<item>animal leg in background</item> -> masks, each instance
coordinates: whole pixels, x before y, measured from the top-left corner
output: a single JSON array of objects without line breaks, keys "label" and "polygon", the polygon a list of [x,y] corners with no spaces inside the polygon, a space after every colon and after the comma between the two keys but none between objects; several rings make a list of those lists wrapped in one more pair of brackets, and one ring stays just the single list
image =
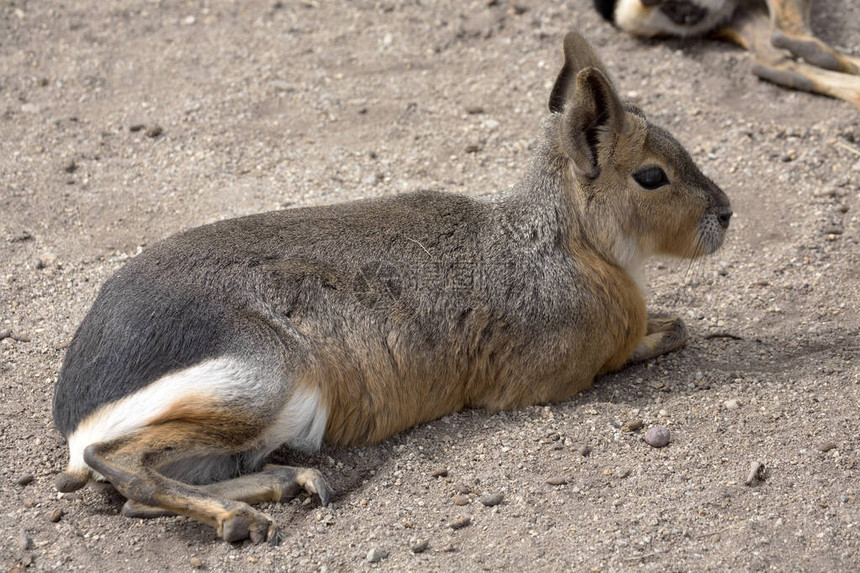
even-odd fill
[{"label": "animal leg in background", "polygon": [[801,58],[811,65],[841,73],[860,75],[860,60],[840,53],[815,36],[810,27],[810,16],[812,0],[766,0],[770,15],[771,27],[770,41],[774,47],[784,49]]},{"label": "animal leg in background", "polygon": [[775,47],[771,42],[772,30],[770,17],[761,10],[739,11],[730,24],[717,32],[716,36],[725,39],[742,47],[751,53],[753,66],[752,71],[756,76],[787,88],[816,93],[844,100],[860,108],[860,75],[837,72],[821,68],[806,62],[792,59],[786,52]]}]

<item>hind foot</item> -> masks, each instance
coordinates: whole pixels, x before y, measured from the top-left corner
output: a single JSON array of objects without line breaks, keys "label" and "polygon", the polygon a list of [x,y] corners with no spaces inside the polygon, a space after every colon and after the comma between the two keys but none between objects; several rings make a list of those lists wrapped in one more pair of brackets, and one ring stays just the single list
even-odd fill
[{"label": "hind foot", "polygon": [[176,516],[177,514],[171,511],[157,507],[147,505],[131,500],[127,500],[123,506],[121,512],[123,516],[131,518],[144,519],[150,519],[154,518]]},{"label": "hind foot", "polygon": [[55,482],[55,487],[59,492],[66,493],[72,492],[81,489],[87,484],[90,479],[90,475],[89,471],[77,472],[64,471],[57,475]]},{"label": "hind foot", "polygon": [[[267,465],[259,472],[220,482],[200,486],[201,489],[216,497],[252,505],[269,501],[278,502],[295,497],[302,491],[317,495],[323,505],[327,505],[332,495],[331,489],[323,475],[315,469],[273,465]],[[160,507],[148,505],[130,499],[123,505],[122,514],[127,517],[146,519],[176,515],[175,512]],[[230,526],[238,532],[230,535],[240,535],[241,526],[237,524]],[[267,541],[272,542],[272,537],[267,537]]]},{"label": "hind foot", "polygon": [[295,468],[287,466],[268,465],[263,468],[262,474],[271,474],[278,482],[281,487],[281,494],[279,500],[297,495],[301,489],[311,494],[317,494],[323,506],[328,505],[331,495],[331,489],[322,473],[317,470],[309,468]]},{"label": "hind foot", "polygon": [[226,541],[231,543],[241,541],[250,538],[253,543],[258,544],[266,541],[274,545],[279,541],[279,534],[277,526],[273,520],[266,515],[252,508],[246,504],[240,504],[237,508],[223,515],[217,517],[216,531],[218,535]]},{"label": "hind foot", "polygon": [[246,475],[236,478],[202,486],[208,493],[215,496],[243,502],[253,505],[265,501],[273,501],[277,502],[294,497],[302,491],[318,495],[323,505],[328,504],[331,494],[331,490],[322,474],[315,469],[275,465],[267,465],[259,472]]}]

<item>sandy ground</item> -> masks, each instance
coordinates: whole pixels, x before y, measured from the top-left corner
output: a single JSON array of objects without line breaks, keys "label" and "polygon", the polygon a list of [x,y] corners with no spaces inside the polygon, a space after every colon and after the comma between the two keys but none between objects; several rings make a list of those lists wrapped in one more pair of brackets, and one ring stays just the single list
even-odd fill
[{"label": "sandy ground", "polygon": [[[707,41],[640,42],[622,35],[593,14],[590,1],[353,1],[53,2],[1,0],[0,19],[0,332],[0,433],[0,565],[6,570],[295,570],[860,571],[860,216],[860,112],[843,102],[780,89],[751,77],[744,53]],[[174,232],[214,220],[267,210],[441,187],[456,193],[488,194],[509,186],[523,173],[560,61],[560,38],[573,26],[585,32],[611,68],[623,93],[684,142],[701,166],[731,197],[736,215],[724,250],[702,262],[652,261],[647,267],[651,307],[685,317],[692,339],[683,351],[599,380],[593,389],[566,403],[501,414],[467,410],[395,437],[378,446],[301,456],[283,450],[276,459],[321,468],[338,492],[329,508],[309,498],[264,506],[288,534],[281,547],[224,544],[209,528],[179,517],[140,521],[120,517],[121,498],[92,490],[58,496],[52,482],[67,460],[66,446],[50,420],[50,399],[64,349],[103,281],[142,248]],[[830,42],[860,56],[860,6],[853,0],[820,0],[815,29]],[[655,424],[670,429],[673,443],[660,450],[645,445],[641,432]],[[764,464],[763,480],[744,485],[752,463]],[[502,496],[501,504],[487,507],[479,500],[490,493]],[[465,515],[472,523],[455,531],[448,523]],[[643,421],[642,430],[624,431],[631,419]]]}]

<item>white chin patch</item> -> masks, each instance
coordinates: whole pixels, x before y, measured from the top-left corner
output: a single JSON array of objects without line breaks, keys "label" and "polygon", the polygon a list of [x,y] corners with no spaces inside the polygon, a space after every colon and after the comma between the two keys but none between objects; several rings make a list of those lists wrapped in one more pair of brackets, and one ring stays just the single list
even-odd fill
[{"label": "white chin patch", "polygon": [[645,256],[638,244],[635,240],[620,233],[613,246],[612,251],[618,265],[622,267],[627,273],[634,280],[641,291],[645,292],[643,273],[643,266]]}]

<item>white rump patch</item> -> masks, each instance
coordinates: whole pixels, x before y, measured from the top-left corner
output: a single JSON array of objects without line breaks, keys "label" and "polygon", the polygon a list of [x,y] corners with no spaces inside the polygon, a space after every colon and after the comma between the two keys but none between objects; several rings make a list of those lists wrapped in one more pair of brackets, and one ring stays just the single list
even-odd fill
[{"label": "white rump patch", "polygon": [[165,376],[136,392],[117,401],[101,407],[82,421],[68,439],[70,454],[68,471],[90,471],[83,458],[83,451],[89,445],[123,436],[143,427],[169,410],[178,403],[192,403],[201,396],[231,403],[238,396],[266,392],[265,381],[258,379],[257,372],[236,359],[219,357]]},{"label": "white rump patch", "polygon": [[296,390],[290,399],[280,411],[277,418],[271,426],[265,430],[260,448],[260,455],[264,456],[285,443],[291,448],[304,451],[317,451],[320,447],[324,436],[327,420],[327,406],[322,402],[320,390],[316,388],[310,389],[301,388]]},{"label": "white rump patch", "polygon": [[[210,360],[163,377],[135,393],[100,408],[81,422],[69,438],[70,460],[67,471],[92,472],[84,461],[83,452],[88,445],[121,437],[144,427],[179,403],[190,403],[202,397],[228,403],[242,403],[242,397],[253,396],[264,397],[272,392],[271,381],[258,378],[257,371],[234,359],[219,358]],[[277,415],[275,419],[254,444],[249,444],[249,454],[258,461],[282,444],[298,449],[307,451],[319,449],[324,436],[327,420],[327,407],[323,402],[319,388],[296,390]]]}]

